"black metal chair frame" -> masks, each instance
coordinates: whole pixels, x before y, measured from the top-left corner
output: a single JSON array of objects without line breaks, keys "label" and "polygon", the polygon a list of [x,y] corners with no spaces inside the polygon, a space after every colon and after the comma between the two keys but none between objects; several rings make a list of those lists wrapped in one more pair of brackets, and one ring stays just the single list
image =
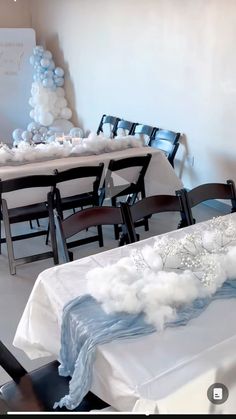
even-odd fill
[{"label": "black metal chair frame", "polygon": [[[139,193],[143,199],[146,195],[145,190],[145,175],[149,165],[152,156],[149,152],[147,155],[143,156],[128,157],[123,159],[115,160],[110,160],[108,167],[103,186],[101,190],[100,197],[100,205],[102,205],[106,196],[110,197],[112,206],[117,206],[117,197],[127,197],[126,200],[129,204],[132,204],[138,199]],[[113,174],[118,171],[124,169],[130,168],[133,167],[140,167],[140,171],[138,175],[136,183],[131,183],[125,188],[120,189],[120,186],[114,186],[113,178]],[[148,231],[148,217],[138,223],[139,226],[144,225],[146,231]],[[119,225],[115,225],[114,228],[115,239],[118,240],[120,231]]]},{"label": "black metal chair frame", "polygon": [[186,202],[188,210],[190,223],[194,225],[196,221],[193,216],[192,212],[192,208],[201,203],[210,200],[220,199],[225,200],[231,200],[231,213],[236,212],[236,191],[235,184],[233,180],[227,180],[225,184],[223,183],[209,183],[200,185],[196,187],[189,191],[183,189],[181,193],[183,198]]},{"label": "black metal chair frame", "polygon": [[[31,372],[27,372],[5,345],[0,340],[0,365],[8,374],[13,379],[0,387],[0,400],[4,402],[5,413],[8,411],[67,411],[67,408],[61,408],[53,409],[54,402],[58,401],[62,397],[66,394],[68,394],[70,377],[63,377],[58,375],[58,368],[59,364],[57,361],[53,361]],[[93,409],[101,409],[109,405],[90,392],[89,392],[75,411],[89,411]]]},{"label": "black metal chair frame", "polygon": [[[55,181],[54,187],[52,189],[52,193],[49,198],[50,206],[50,211],[51,215],[54,207],[55,207],[63,220],[64,217],[63,212],[72,209],[75,213],[75,208],[82,208],[88,206],[99,206],[99,188],[104,167],[104,163],[100,163],[99,165],[95,166],[83,166],[70,169],[60,172],[57,169],[54,171]],[[61,197],[61,195],[59,187],[60,183],[67,182],[73,180],[79,180],[85,178],[95,178],[91,183],[91,190],[85,193],[78,194],[71,196],[65,197]],[[103,238],[102,227],[98,225],[97,230],[97,235],[91,236],[82,240],[80,245],[98,241],[100,247],[103,247]],[[73,248],[73,243],[70,243],[69,246]],[[74,246],[78,246],[77,241]]]},{"label": "black metal chair frame", "polygon": [[165,153],[171,165],[174,167],[174,160],[179,147],[179,145],[180,133],[173,132],[173,131],[156,128],[152,133],[151,137],[150,138],[149,146],[160,149],[161,150]]},{"label": "black metal chair frame", "polygon": [[5,231],[5,238],[2,238],[1,233],[1,222],[0,225],[0,254],[1,252],[1,243],[7,243],[7,248],[10,272],[13,276],[16,272],[16,267],[22,264],[53,257],[55,263],[56,261],[54,253],[50,251],[25,257],[15,258],[14,252],[13,241],[22,240],[48,234],[46,229],[32,232],[13,236],[11,232],[11,224],[38,219],[47,218],[49,217],[49,225],[53,219],[50,219],[48,210],[47,201],[30,205],[8,208],[7,199],[3,198],[3,194],[6,194],[10,192],[32,188],[53,187],[55,179],[54,175],[33,175],[24,177],[5,180],[0,180],[0,219],[3,220]]},{"label": "black metal chair frame", "polygon": [[180,213],[181,220],[177,228],[182,228],[186,226],[190,225],[190,221],[186,203],[184,199],[184,194],[180,199],[180,194],[183,192],[177,191],[175,195],[156,195],[147,197],[131,205],[125,203],[121,203],[122,208],[126,222],[127,233],[129,242],[133,243],[139,239],[139,235],[137,235],[135,228],[137,224],[138,220],[148,217],[150,218],[153,214],[172,211]]},{"label": "black metal chair frame", "polygon": [[[65,263],[71,261],[71,253],[67,250],[71,248],[71,242],[67,242],[68,239],[92,226],[112,225],[117,224],[122,225],[123,231],[120,237],[119,246],[129,242],[127,236],[123,212],[121,207],[98,206],[84,209],[75,213],[64,219],[62,219],[56,209],[54,209],[54,217],[56,237],[55,243],[57,244],[57,249],[54,250],[58,253],[58,258],[61,263]],[[73,246],[84,244],[88,243],[87,239],[79,239],[73,242]]]},{"label": "black metal chair frame", "polygon": [[103,115],[100,121],[97,131],[97,135],[104,132],[103,130],[103,126],[106,124],[110,124],[111,130],[111,138],[115,138],[114,137],[116,134],[117,125],[120,119],[120,118],[114,116],[103,114]]}]

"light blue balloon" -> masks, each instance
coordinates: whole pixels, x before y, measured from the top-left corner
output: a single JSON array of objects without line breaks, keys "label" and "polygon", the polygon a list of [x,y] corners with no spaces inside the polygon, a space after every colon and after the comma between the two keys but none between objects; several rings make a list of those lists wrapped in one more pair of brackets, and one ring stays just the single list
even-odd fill
[{"label": "light blue balloon", "polygon": [[49,70],[47,70],[44,72],[45,78],[53,78],[53,71]]},{"label": "light blue balloon", "polygon": [[22,134],[22,139],[27,142],[30,142],[32,138],[33,134],[32,136],[32,132],[28,131],[24,131]]},{"label": "light blue balloon", "polygon": [[27,131],[33,132],[34,131],[38,129],[39,128],[39,124],[38,124],[35,122],[30,122],[27,127]]},{"label": "light blue balloon", "polygon": [[46,58],[50,60],[52,59],[52,53],[50,51],[46,50],[45,52],[44,50],[43,57],[44,58]]},{"label": "light blue balloon", "polygon": [[55,133],[54,135],[48,137],[47,140],[48,143],[55,141],[56,137]]},{"label": "light blue balloon", "polygon": [[46,73],[45,72],[46,69],[39,65],[36,67],[36,72],[40,74]]},{"label": "light blue balloon", "polygon": [[42,135],[44,135],[48,133],[48,131],[47,127],[41,126],[39,129],[39,133]]},{"label": "light blue balloon", "polygon": [[33,55],[31,55],[29,61],[31,65],[34,65],[35,63],[35,56]]},{"label": "light blue balloon", "polygon": [[54,80],[57,87],[62,87],[64,84],[64,78],[60,77],[55,77]]},{"label": "light blue balloon", "polygon": [[13,140],[18,141],[22,139],[22,137],[23,129],[18,128],[14,130],[12,134]]},{"label": "light blue balloon", "polygon": [[14,140],[13,143],[13,147],[17,147],[19,144],[21,140]]},{"label": "light blue balloon", "polygon": [[39,45],[37,46],[36,46],[33,50],[34,55],[38,55],[42,56],[44,52],[44,50],[43,46]]},{"label": "light blue balloon", "polygon": [[56,68],[55,68],[54,72],[57,77],[63,77],[64,75],[64,70],[62,68],[58,67]]},{"label": "light blue balloon", "polygon": [[36,74],[33,75],[33,80],[36,81],[40,81],[40,75],[36,73]]},{"label": "light blue balloon", "polygon": [[54,85],[54,80],[51,78],[43,78],[42,83],[44,87],[49,88],[53,87]]},{"label": "light blue balloon", "polygon": [[35,143],[40,142],[41,142],[42,138],[42,135],[38,133],[33,135],[33,140]]},{"label": "light blue balloon", "polygon": [[50,66],[49,64],[48,70],[54,70],[55,66],[55,64],[53,60],[50,61]]},{"label": "light blue balloon", "polygon": [[82,129],[78,127],[75,127],[71,129],[69,133],[70,136],[73,137],[81,137],[79,138],[83,137],[83,131]]},{"label": "light blue balloon", "polygon": [[42,58],[40,62],[40,63],[42,67],[47,69],[50,65],[50,60],[46,58]]}]

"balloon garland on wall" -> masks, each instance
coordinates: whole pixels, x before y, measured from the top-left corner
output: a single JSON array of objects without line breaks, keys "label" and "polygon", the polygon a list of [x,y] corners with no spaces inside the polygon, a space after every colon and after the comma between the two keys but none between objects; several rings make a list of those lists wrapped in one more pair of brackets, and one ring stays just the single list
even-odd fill
[{"label": "balloon garland on wall", "polygon": [[45,50],[43,46],[38,45],[33,50],[33,54],[30,58],[30,62],[34,69],[33,80],[31,91],[31,96],[28,102],[32,108],[29,115],[33,122],[29,123],[26,130],[18,128],[13,131],[12,136],[14,141],[12,146],[17,146],[20,141],[24,141],[33,144],[43,142],[50,142],[55,140],[57,136],[69,135],[71,137],[82,137],[83,133],[82,129],[74,126],[70,119],[72,116],[72,112],[68,105],[65,97],[64,82],[64,70],[60,67],[56,67],[50,51]]}]

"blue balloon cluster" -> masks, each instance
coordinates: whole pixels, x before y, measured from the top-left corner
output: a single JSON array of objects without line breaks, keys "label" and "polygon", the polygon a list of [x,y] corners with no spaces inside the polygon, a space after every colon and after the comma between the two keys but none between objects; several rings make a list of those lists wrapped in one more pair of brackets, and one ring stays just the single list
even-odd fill
[{"label": "blue balloon cluster", "polygon": [[34,81],[40,81],[44,87],[48,88],[55,89],[64,85],[64,70],[60,67],[55,67],[55,64],[52,58],[52,54],[49,50],[44,50],[43,46],[37,45],[33,50],[33,55],[30,56],[30,64],[34,67],[35,73],[33,76]]},{"label": "blue balloon cluster", "polygon": [[34,69],[33,81],[31,91],[31,96],[28,102],[32,108],[29,115],[34,120],[28,125],[26,130],[19,128],[15,129],[12,134],[13,140],[13,146],[17,146],[22,141],[31,144],[44,143],[54,141],[57,137],[61,137],[68,134],[71,138],[83,136],[83,131],[78,127],[74,127],[73,123],[69,120],[72,116],[72,111],[68,106],[65,96],[65,91],[63,87],[64,83],[64,70],[60,67],[56,67],[52,58],[52,54],[49,50],[44,50],[43,46],[37,45],[33,50],[33,55],[30,56],[30,62]]}]

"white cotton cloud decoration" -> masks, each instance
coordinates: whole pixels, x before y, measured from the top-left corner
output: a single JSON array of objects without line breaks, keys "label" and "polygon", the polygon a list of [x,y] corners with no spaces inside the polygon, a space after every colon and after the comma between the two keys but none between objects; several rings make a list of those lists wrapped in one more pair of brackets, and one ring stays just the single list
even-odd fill
[{"label": "white cotton cloud decoration", "polygon": [[87,290],[102,306],[107,313],[120,312],[124,311],[131,314],[143,313],[147,322],[153,324],[158,330],[162,329],[167,322],[176,318],[178,309],[183,308],[198,298],[210,298],[223,284],[228,279],[236,279],[236,226],[235,217],[229,216],[226,221],[224,217],[217,217],[209,222],[204,230],[196,229],[196,233],[189,233],[178,239],[165,236],[157,237],[153,245],[140,246],[131,250],[129,256],[122,258],[115,264],[95,268],[87,273]]},{"label": "white cotton cloud decoration", "polygon": [[[29,104],[32,108],[29,114],[30,117],[36,124],[33,130],[25,130],[18,129],[14,130],[12,135],[14,140],[13,145],[17,146],[21,140],[30,143],[50,142],[55,140],[57,134],[64,135],[68,135],[74,126],[70,120],[72,116],[72,112],[65,97],[64,82],[64,70],[60,67],[56,67],[51,52],[38,45],[33,49],[33,53],[30,58],[30,62],[34,69],[32,88],[31,89],[31,96],[29,100]],[[82,128],[76,127],[81,132],[83,137]],[[32,137],[25,132],[33,133]],[[45,128],[48,130],[41,131],[40,128]]]}]

